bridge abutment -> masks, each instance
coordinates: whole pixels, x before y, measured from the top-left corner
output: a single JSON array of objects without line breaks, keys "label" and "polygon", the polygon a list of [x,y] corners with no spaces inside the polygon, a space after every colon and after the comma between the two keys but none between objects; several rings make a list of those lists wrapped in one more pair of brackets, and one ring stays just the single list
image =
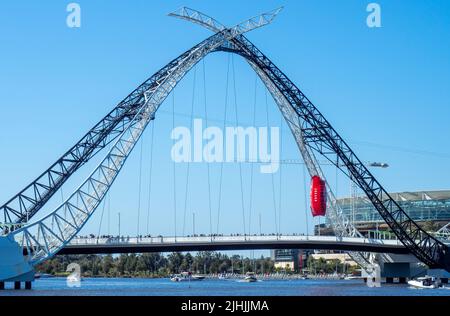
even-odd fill
[{"label": "bridge abutment", "polygon": [[26,258],[23,254],[23,250],[16,241],[10,238],[6,237],[0,237],[0,280],[3,284],[4,289],[4,282],[14,282],[14,288],[20,287],[20,282],[30,282],[34,280],[35,271],[32,265],[30,265]]},{"label": "bridge abutment", "polygon": [[385,254],[378,254],[377,259],[380,264],[381,268],[381,276],[385,279],[387,284],[391,284],[398,280],[398,283],[403,284],[409,280],[417,277],[427,275],[427,269],[415,256],[411,255],[403,255],[397,254],[387,253]]}]

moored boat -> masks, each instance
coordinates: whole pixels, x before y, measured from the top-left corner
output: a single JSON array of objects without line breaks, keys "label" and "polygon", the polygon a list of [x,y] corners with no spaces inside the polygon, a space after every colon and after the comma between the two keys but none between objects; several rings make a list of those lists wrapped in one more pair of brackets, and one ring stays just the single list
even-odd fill
[{"label": "moored boat", "polygon": [[252,272],[247,272],[247,273],[243,281],[246,282],[257,282],[257,280],[256,275]]},{"label": "moored boat", "polygon": [[439,284],[436,278],[434,277],[428,276],[424,276],[426,277],[420,277],[414,280],[412,280],[408,281],[408,284],[412,287],[422,289],[434,289],[439,287]]},{"label": "moored boat", "polygon": [[170,280],[174,282],[194,281],[200,281],[204,279],[205,279],[205,277],[201,275],[192,275],[191,272],[183,272],[180,274],[176,274],[171,277]]}]

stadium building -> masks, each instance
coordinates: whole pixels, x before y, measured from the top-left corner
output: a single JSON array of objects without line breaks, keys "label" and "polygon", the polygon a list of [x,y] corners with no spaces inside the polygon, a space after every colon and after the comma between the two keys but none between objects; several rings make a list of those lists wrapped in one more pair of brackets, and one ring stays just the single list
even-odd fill
[{"label": "stadium building", "polygon": [[[412,219],[429,232],[433,232],[438,230],[450,222],[450,190],[445,190],[441,191],[425,191],[392,193],[390,194]],[[338,202],[345,215],[352,221],[359,232],[368,237],[374,237],[373,233],[384,233],[389,234],[389,228],[367,197],[361,196],[354,199],[350,198],[346,198],[338,199]],[[303,260],[299,260],[301,250],[274,250],[272,253],[272,258],[275,262],[275,267],[284,270],[291,270],[296,271],[303,266],[301,262],[305,262],[309,253],[305,250]],[[315,235],[334,235],[328,218],[324,224],[315,226]],[[330,251],[316,251],[315,257],[322,257],[325,259],[330,259],[327,257],[342,252]]]},{"label": "stadium building", "polygon": [[[391,197],[400,205],[411,218],[428,231],[434,231],[438,230],[445,225],[450,222],[450,190],[444,190],[442,191],[424,191],[412,192],[390,193]],[[338,199],[338,202],[345,215],[353,222],[355,226],[362,234],[367,236],[370,231],[387,231],[389,228],[367,197],[363,196],[354,199],[348,198]],[[327,220],[326,224],[320,227],[320,234],[329,235],[333,234],[329,221]],[[319,227],[316,227],[316,234],[319,233]]]}]

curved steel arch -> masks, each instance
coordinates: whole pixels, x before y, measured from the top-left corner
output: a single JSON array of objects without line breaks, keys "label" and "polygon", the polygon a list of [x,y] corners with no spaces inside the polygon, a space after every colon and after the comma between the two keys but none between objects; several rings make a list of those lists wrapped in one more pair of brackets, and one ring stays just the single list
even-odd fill
[{"label": "curved steel arch", "polygon": [[[73,146],[45,171],[13,197],[8,200],[5,204],[0,206],[0,235],[6,234],[20,227],[35,215],[79,168],[120,135],[133,118],[146,103],[145,92],[155,88],[174,71],[179,62],[202,44],[202,42],[169,63],[135,89]],[[239,24],[230,29],[220,28],[220,33],[228,39],[271,23],[282,8],[252,18]],[[208,19],[208,23],[214,24],[214,19]],[[188,10],[182,9],[183,13],[189,14]]]},{"label": "curved steel arch", "polygon": [[[239,25],[231,29],[227,29],[215,34],[194,47],[167,65],[159,72],[153,76],[159,78],[154,85],[141,92],[140,98],[144,100],[144,104],[138,108],[136,112],[117,139],[110,150],[101,162],[81,185],[56,209],[41,219],[31,224],[28,224],[9,233],[7,237],[16,241],[22,247],[26,249],[28,263],[35,265],[53,256],[69,242],[82,228],[102,201],[149,122],[155,118],[155,114],[161,104],[184,76],[192,67],[208,54],[217,50],[220,46],[236,36],[253,29],[270,23],[270,21],[261,21],[261,23],[244,26]],[[68,219],[62,214],[69,214]]]},{"label": "curved steel arch", "polygon": [[[85,224],[102,200],[115,179],[145,128],[152,119],[162,102],[183,77],[194,65],[208,54],[215,51],[225,51],[236,52],[257,67],[260,72],[267,76],[277,90],[289,103],[296,114],[300,124],[303,142],[311,149],[323,155],[346,174],[352,175],[356,182],[370,199],[380,214],[399,238],[414,255],[432,268],[444,268],[450,271],[450,256],[447,246],[423,231],[401,208],[389,195],[324,117],[302,92],[259,50],[247,39],[234,29],[225,29],[209,38],[189,51],[189,54],[177,62],[176,66],[154,87],[142,92],[145,103],[136,113],[101,163],[79,188],[57,209],[42,219],[19,229],[7,235],[27,248],[30,263],[37,264],[57,253]],[[66,219],[61,215],[63,211],[70,213],[70,218]],[[56,223],[57,229],[49,228]]]}]

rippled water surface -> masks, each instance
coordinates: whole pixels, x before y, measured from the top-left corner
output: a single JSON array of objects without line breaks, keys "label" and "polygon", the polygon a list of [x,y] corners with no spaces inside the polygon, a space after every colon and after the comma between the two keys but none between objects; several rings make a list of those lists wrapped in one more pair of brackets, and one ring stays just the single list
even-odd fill
[{"label": "rippled water surface", "polygon": [[355,295],[374,296],[384,295],[389,296],[395,295],[404,296],[450,296],[450,289],[441,289],[425,290],[413,289],[406,285],[395,284],[391,285],[382,284],[382,288],[369,288],[360,280],[266,280],[253,283],[240,282],[236,280],[206,280],[194,282],[172,282],[168,279],[87,278],[83,279],[78,288],[68,286],[65,278],[47,278],[35,280],[32,291],[21,290],[17,291],[11,289],[12,284],[7,284],[6,290],[0,291],[0,295],[40,295],[47,296],[70,295],[83,295],[87,296],[108,295],[156,296],[160,295],[167,296],[173,295],[178,296],[207,296],[211,295],[228,296],[303,296],[307,295],[322,296],[351,296]]}]

